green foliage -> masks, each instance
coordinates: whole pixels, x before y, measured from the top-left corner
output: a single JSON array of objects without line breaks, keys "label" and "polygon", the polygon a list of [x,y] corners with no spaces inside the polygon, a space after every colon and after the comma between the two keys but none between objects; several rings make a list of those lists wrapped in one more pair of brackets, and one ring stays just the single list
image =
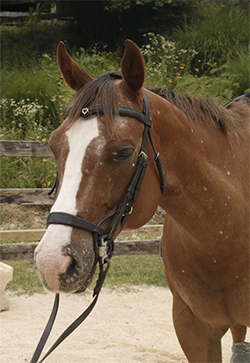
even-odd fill
[{"label": "green foliage", "polygon": [[121,59],[117,54],[110,51],[99,51],[97,44],[96,44],[87,51],[83,48],[80,48],[79,52],[75,52],[72,56],[74,60],[86,70],[90,75],[95,76],[99,76],[104,73],[108,71],[120,71],[120,65]]},{"label": "green foliage", "polygon": [[209,75],[203,74],[202,70],[198,67],[193,68],[193,61],[196,57],[198,53],[195,49],[184,49],[179,46],[177,42],[173,42],[162,35],[151,33],[145,35],[147,38],[147,45],[142,47],[142,52],[146,61],[146,84],[153,86],[160,86],[183,93],[187,93],[194,94],[201,97],[216,98],[223,104],[229,100],[241,94],[246,93],[249,89],[250,70],[249,69],[249,55],[247,50],[237,51],[229,58],[225,64],[218,66],[218,62],[207,62],[206,65],[210,68]]},{"label": "green foliage", "polygon": [[46,23],[38,22],[35,17],[31,17],[25,24],[18,24],[10,29],[6,26],[3,25],[1,33],[1,60],[4,65],[8,64],[9,67],[27,67],[34,64],[36,61],[38,56],[50,52],[54,52],[58,43],[58,40],[64,39],[64,31],[62,27],[54,24],[49,25]]},{"label": "green foliage", "polygon": [[13,267],[14,270],[13,279],[7,286],[7,290],[15,292],[17,294],[28,294],[30,295],[36,293],[43,293],[44,291],[42,284],[39,279],[35,272],[34,267],[29,261],[7,261],[6,263]]},{"label": "green foliage", "polygon": [[189,66],[190,62],[196,53],[196,51],[191,49],[184,49],[176,47],[176,43],[159,34],[155,34],[150,32],[150,33],[144,35],[147,39],[147,45],[142,47],[142,52],[146,62],[147,79],[146,80],[147,84],[154,86],[166,85],[169,86],[169,83],[172,87],[176,86],[177,82],[184,76],[182,75],[189,73]]},{"label": "green foliage", "polygon": [[[47,53],[41,57],[37,57],[37,60],[31,64],[20,66],[11,67],[8,61],[3,62],[2,75],[1,79],[2,89],[1,95],[2,99],[0,104],[1,110],[1,117],[2,127],[6,129],[6,133],[10,128],[10,122],[15,123],[16,129],[18,124],[21,129],[17,132],[16,139],[30,139],[31,136],[27,135],[33,128],[43,127],[48,130],[52,130],[57,127],[60,123],[61,116],[65,108],[68,101],[68,94],[72,95],[66,88],[62,89],[62,81],[55,58],[52,59]],[[18,59],[22,59],[22,54],[20,54]]]},{"label": "green foliage", "polygon": [[1,175],[0,188],[49,188],[53,185],[55,178],[57,166],[55,160],[51,158],[41,158],[19,157],[1,157]]},{"label": "green foliage", "polygon": [[117,256],[112,259],[112,264],[107,277],[106,286],[109,286],[113,288],[120,286],[127,285],[143,285],[160,286],[167,287],[163,263],[158,261],[158,256],[154,255],[136,256],[131,256],[127,255],[125,256]]},{"label": "green foliage", "polygon": [[233,94],[235,95],[239,95],[248,92],[250,89],[250,76],[249,57],[249,53],[247,49],[246,50],[238,51],[235,55],[230,58],[226,64],[228,77],[231,82],[234,86],[234,90]]},{"label": "green foliage", "polygon": [[190,24],[186,23],[183,29],[176,29],[173,35],[174,38],[180,46],[190,49],[194,49],[198,52],[191,62],[192,69],[199,68],[201,74],[208,74],[212,68],[211,65],[215,64],[218,68],[229,61],[228,60],[240,51],[247,51],[249,43],[249,11],[236,6],[229,0],[218,5],[212,2],[201,2],[197,7],[197,11]]}]

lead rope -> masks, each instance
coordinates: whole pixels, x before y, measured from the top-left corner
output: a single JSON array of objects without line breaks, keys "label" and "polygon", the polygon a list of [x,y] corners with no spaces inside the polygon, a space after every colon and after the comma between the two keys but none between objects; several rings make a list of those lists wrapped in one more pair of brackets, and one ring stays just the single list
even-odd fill
[{"label": "lead rope", "polygon": [[99,275],[93,294],[94,299],[85,311],[65,330],[59,337],[52,346],[42,359],[39,362],[38,360],[41,354],[49,336],[53,326],[57,313],[59,305],[59,294],[56,294],[52,311],[50,317],[43,333],[31,360],[30,363],[42,363],[72,332],[86,319],[93,309],[97,301],[108,271],[110,266],[110,260],[106,260],[107,266],[105,270],[103,270],[103,266],[101,261],[99,261],[100,271]]},{"label": "lead rope", "polygon": [[38,362],[38,360],[45,345],[52,329],[57,313],[59,305],[59,295],[58,292],[55,296],[55,298],[53,308],[47,324],[42,335],[35,351],[33,355],[30,363],[34,363]]}]

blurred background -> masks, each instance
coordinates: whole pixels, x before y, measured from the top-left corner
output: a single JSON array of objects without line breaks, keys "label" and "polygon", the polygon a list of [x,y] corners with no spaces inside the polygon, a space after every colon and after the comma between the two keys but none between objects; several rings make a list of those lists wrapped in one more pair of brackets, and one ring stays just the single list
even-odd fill
[{"label": "blurred background", "polygon": [[[124,49],[124,41],[128,38],[137,43],[145,57],[147,85],[163,87],[183,93],[190,93],[198,96],[214,98],[223,104],[249,90],[249,2],[245,0],[204,1],[194,0],[151,0],[63,1],[40,1],[10,0],[1,2],[1,98],[0,105],[2,126],[0,138],[4,140],[35,140],[46,141],[51,131],[61,123],[63,112],[75,93],[65,85],[56,64],[56,48],[60,40],[64,41],[71,56],[93,76],[100,75],[109,70],[120,70],[120,62]],[[55,166],[53,159],[36,160],[27,158],[13,158],[8,160],[3,157],[1,163],[1,187],[24,187],[50,187],[53,182]]]}]

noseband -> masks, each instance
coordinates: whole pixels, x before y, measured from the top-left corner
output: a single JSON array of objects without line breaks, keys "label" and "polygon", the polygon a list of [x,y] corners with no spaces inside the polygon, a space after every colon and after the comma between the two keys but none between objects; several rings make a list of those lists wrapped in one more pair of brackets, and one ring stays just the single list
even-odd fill
[{"label": "noseband", "polygon": [[[109,268],[114,249],[114,235],[117,230],[121,231],[124,226],[128,216],[132,213],[133,205],[137,200],[145,174],[147,166],[147,156],[146,151],[147,139],[149,138],[155,157],[154,159],[159,173],[161,191],[164,195],[165,189],[165,182],[161,159],[154,146],[150,132],[151,123],[149,105],[146,93],[144,91],[143,108],[143,113],[131,108],[120,106],[118,108],[119,115],[123,117],[127,117],[135,119],[144,125],[144,129],[141,146],[135,170],[133,174],[124,199],[117,209],[100,220],[96,225],[78,216],[62,212],[54,212],[49,214],[47,221],[47,225],[56,224],[66,225],[75,228],[90,232],[92,233],[94,245],[98,250],[99,270],[100,268],[99,277],[95,286],[93,295],[94,299],[90,305],[61,335],[46,354],[39,362],[43,362],[53,350],[83,322],[95,306],[98,297]],[[59,301],[59,294],[56,294],[53,310],[43,334],[33,355],[31,363],[37,363],[52,328],[57,313]],[[104,115],[104,110],[102,105],[83,108],[80,117],[87,118],[95,116]],[[101,227],[103,223],[112,217],[111,225],[106,231]],[[50,193],[57,189],[58,183],[58,175]],[[103,269],[104,264],[107,264],[106,270]]]}]

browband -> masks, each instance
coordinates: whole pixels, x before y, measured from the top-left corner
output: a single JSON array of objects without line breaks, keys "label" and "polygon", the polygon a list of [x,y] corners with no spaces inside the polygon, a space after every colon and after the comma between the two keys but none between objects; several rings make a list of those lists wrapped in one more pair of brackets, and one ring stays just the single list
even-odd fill
[{"label": "browband", "polygon": [[[118,108],[119,114],[120,116],[133,118],[142,123],[150,127],[151,127],[151,119],[146,117],[144,114],[137,110],[130,108],[125,107],[123,106],[119,106]],[[84,108],[83,108],[80,116],[84,118],[88,118],[92,116],[104,115],[104,110],[102,105],[95,105],[97,106],[92,106]]]}]

